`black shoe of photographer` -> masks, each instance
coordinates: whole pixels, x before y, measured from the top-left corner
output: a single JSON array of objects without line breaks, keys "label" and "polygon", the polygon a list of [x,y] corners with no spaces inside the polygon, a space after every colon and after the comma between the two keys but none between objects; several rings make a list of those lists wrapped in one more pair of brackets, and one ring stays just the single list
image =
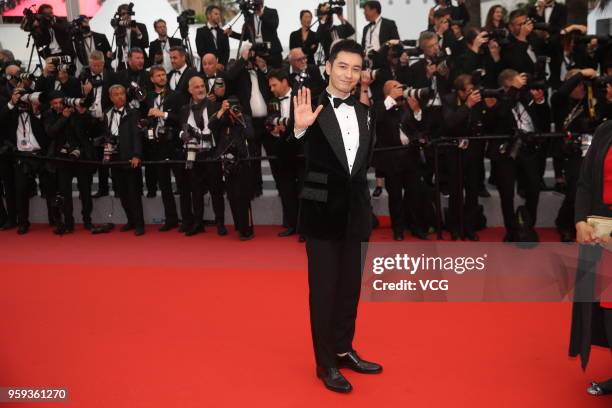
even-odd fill
[{"label": "black shoe of photographer", "polygon": [[178,227],[178,222],[169,222],[171,223],[166,223],[159,228],[158,231],[161,232],[166,232]]},{"label": "black shoe of photographer", "polygon": [[250,240],[254,238],[254,232],[251,232],[247,234],[239,233],[239,237],[240,241],[246,241]]},{"label": "black shoe of photographer", "polygon": [[326,388],[332,391],[342,393],[348,393],[352,390],[352,386],[350,383],[341,373],[336,367],[328,368],[317,366],[316,373],[317,377],[322,380]]},{"label": "black shoe of photographer", "polygon": [[394,231],[393,234],[393,239],[396,241],[403,241],[404,239],[404,235],[402,231]]},{"label": "black shoe of photographer", "polygon": [[127,232],[134,229],[134,226],[132,224],[128,223],[126,224],[120,228],[120,232]]},{"label": "black shoe of photographer", "polygon": [[465,235],[465,239],[470,240],[468,241],[478,242],[480,239],[477,233],[473,232],[466,232]]},{"label": "black shoe of photographer", "polygon": [[351,351],[342,356],[337,356],[337,364],[339,368],[347,368],[360,373],[367,374],[377,374],[382,372],[382,366],[379,364],[361,359],[355,351]]},{"label": "black shoe of photographer", "polygon": [[19,225],[17,229],[17,234],[19,235],[23,235],[28,233],[29,229],[29,225],[25,224],[23,225]]},{"label": "black shoe of photographer", "polygon": [[608,381],[601,383],[596,382],[592,382],[590,386],[587,389],[587,393],[593,396],[601,396],[608,395],[612,394],[612,379],[608,380]]},{"label": "black shoe of photographer", "polygon": [[202,224],[197,224],[185,232],[185,236],[193,236],[201,232],[204,232],[204,225]]},{"label": "black shoe of photographer", "polygon": [[220,236],[226,236],[228,233],[227,229],[224,224],[220,224],[222,223],[218,224],[217,225],[217,234]]},{"label": "black shoe of photographer", "polygon": [[145,232],[144,227],[136,227],[134,230],[134,235],[137,236],[141,236],[145,234]]},{"label": "black shoe of photographer", "polygon": [[278,233],[278,237],[287,237],[295,234],[296,233],[296,229],[292,227],[288,227],[287,229]]},{"label": "black shoe of photographer", "polygon": [[109,195],[109,193],[108,191],[100,190],[91,196],[93,197],[91,198],[99,198],[104,197]]},{"label": "black shoe of photographer", "polygon": [[180,233],[184,233],[190,230],[191,227],[189,225],[182,223],[181,224],[178,229],[179,234]]},{"label": "black shoe of photographer", "polygon": [[18,225],[14,222],[8,221],[4,223],[3,223],[1,227],[0,226],[0,230],[9,230],[14,228]]}]

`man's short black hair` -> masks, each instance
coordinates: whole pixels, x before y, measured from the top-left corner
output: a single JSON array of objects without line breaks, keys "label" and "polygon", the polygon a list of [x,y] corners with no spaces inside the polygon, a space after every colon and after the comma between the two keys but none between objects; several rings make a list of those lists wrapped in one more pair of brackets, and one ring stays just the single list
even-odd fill
[{"label": "man's short black hair", "polygon": [[207,6],[205,13],[207,15],[215,9],[219,10],[219,12],[221,12],[221,8],[217,5],[211,5]]},{"label": "man's short black hair", "polygon": [[129,50],[128,54],[128,58],[130,58],[134,53],[138,53],[143,55],[145,54],[143,49],[139,47],[133,47]]},{"label": "man's short black hair", "polygon": [[51,9],[52,11],[53,7],[49,4],[42,4],[38,7],[37,12],[40,13],[41,13],[45,11],[45,9]]},{"label": "man's short black hair", "polygon": [[366,8],[375,9],[379,15],[382,11],[381,3],[379,1],[373,0],[369,0],[364,3],[364,8],[368,7]]},{"label": "man's short black hair", "polygon": [[433,16],[435,19],[444,17],[449,16],[451,16],[451,13],[449,9],[447,8],[443,9],[438,9],[434,12]]},{"label": "man's short black hair", "polygon": [[508,21],[512,22],[515,19],[519,17],[528,16],[528,14],[524,9],[518,8],[520,9],[513,10],[509,15]]},{"label": "man's short black hair", "polygon": [[362,59],[366,57],[362,46],[354,40],[350,39],[344,39],[337,42],[331,49],[328,61],[332,64],[340,52],[346,52],[351,53],[358,54]]},{"label": "man's short black hair", "polygon": [[267,77],[268,81],[273,78],[279,80],[277,81],[281,82],[286,79],[289,84],[289,76],[288,72],[284,69],[273,69],[268,73]]},{"label": "man's short black hair", "polygon": [[300,13],[300,20],[302,19],[303,15],[308,13],[309,14],[312,16],[312,12],[309,10],[301,10]]},{"label": "man's short black hair", "polygon": [[171,52],[176,51],[180,53],[181,55],[186,56],[187,54],[186,50],[182,45],[178,45],[176,46],[172,46],[169,51]]}]

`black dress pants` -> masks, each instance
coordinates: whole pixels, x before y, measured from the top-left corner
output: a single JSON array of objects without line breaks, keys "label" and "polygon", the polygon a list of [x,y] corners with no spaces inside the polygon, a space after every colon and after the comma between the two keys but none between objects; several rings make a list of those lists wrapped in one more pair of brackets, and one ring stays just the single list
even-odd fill
[{"label": "black dress pants", "polygon": [[11,157],[6,157],[0,158],[0,221],[7,222],[15,225],[17,218],[16,193],[15,181],[14,166]]},{"label": "black dress pants", "polygon": [[82,219],[84,223],[91,223],[91,216],[93,208],[93,203],[91,195],[91,188],[93,177],[92,170],[88,168],[80,168],[75,165],[58,168],[58,179],[59,191],[63,199],[62,211],[64,218],[64,223],[66,227],[74,227],[72,185],[72,181],[76,176],[78,190],[80,194],[80,198],[82,206]]},{"label": "black dress pants", "polygon": [[558,213],[556,220],[556,225],[559,230],[575,233],[574,213],[575,209],[575,202],[577,187],[577,183],[582,163],[582,155],[572,155],[563,159],[563,168],[565,176],[566,188],[564,199]]},{"label": "black dress pants", "polygon": [[19,159],[15,165],[15,183],[16,193],[17,223],[21,226],[29,226],[29,207],[31,195],[31,187],[36,177],[38,177],[41,190],[46,201],[48,214],[50,222],[57,219],[58,210],[54,205],[54,201],[57,187],[56,174],[50,172],[46,169],[43,161],[37,160]]},{"label": "black dress pants", "polygon": [[239,164],[226,175],[226,183],[228,200],[234,221],[235,229],[242,235],[246,236],[253,234],[253,224],[251,204],[251,192],[243,186],[249,181],[249,171],[250,165],[246,164]]},{"label": "black dress pants", "polygon": [[[450,170],[449,199],[449,211],[448,230],[452,232],[459,233],[461,228],[460,217],[463,217],[463,233],[470,234],[475,233],[476,227],[476,221],[475,216],[478,209],[478,193],[481,181],[480,165],[482,162],[483,149],[482,144],[471,140],[469,148],[464,150],[455,148],[451,148],[448,152],[447,156]],[[460,186],[463,185],[463,192]]]},{"label": "black dress pants", "polygon": [[127,218],[129,224],[136,228],[144,228],[144,220],[141,189],[142,183],[142,172],[140,167],[134,168],[121,166],[112,168],[111,172],[114,188],[118,192],[121,204],[126,214]]},{"label": "black dress pants", "polygon": [[172,187],[171,177],[171,173],[175,173],[175,178],[178,179],[177,173],[180,171],[177,165],[156,165],[157,178],[161,192],[162,200],[164,208],[165,219],[165,223],[169,225],[174,224],[178,224],[178,216],[176,203]]}]

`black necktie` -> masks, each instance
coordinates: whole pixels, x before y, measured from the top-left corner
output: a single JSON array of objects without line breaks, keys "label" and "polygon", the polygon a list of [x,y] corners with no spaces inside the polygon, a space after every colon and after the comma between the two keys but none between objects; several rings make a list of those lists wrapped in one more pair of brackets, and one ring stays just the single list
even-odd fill
[{"label": "black necktie", "polygon": [[333,97],[332,99],[335,110],[336,109],[343,103],[344,103],[349,106],[354,106],[355,104],[355,96],[351,95],[344,99],[338,98]]}]

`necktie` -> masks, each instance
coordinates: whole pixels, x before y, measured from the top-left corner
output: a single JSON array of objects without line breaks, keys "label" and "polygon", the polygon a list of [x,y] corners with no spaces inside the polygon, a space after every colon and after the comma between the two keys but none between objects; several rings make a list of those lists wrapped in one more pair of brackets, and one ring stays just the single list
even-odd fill
[{"label": "necktie", "polygon": [[332,98],[333,104],[335,109],[336,109],[343,103],[344,103],[349,106],[354,106],[355,102],[355,96],[351,95],[344,99],[338,98]]}]

